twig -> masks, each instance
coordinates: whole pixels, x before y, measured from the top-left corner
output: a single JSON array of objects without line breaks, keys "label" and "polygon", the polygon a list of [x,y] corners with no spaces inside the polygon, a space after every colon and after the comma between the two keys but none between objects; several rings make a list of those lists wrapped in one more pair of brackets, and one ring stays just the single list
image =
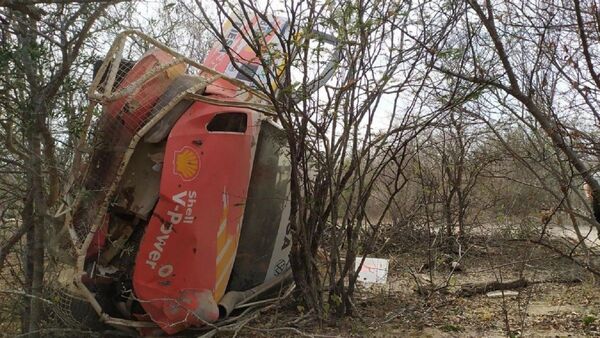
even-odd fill
[{"label": "twig", "polygon": [[13,294],[27,297],[31,298],[38,299],[48,304],[53,305],[55,304],[51,301],[47,299],[33,295],[26,293],[22,291],[10,290],[0,290],[0,293]]}]

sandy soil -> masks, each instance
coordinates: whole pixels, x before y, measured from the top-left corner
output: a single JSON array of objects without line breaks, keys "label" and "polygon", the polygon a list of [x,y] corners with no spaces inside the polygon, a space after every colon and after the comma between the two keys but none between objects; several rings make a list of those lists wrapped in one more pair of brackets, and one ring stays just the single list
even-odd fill
[{"label": "sandy soil", "polygon": [[[546,249],[526,243],[509,241],[496,241],[472,246],[461,262],[462,271],[454,273],[449,278],[450,270],[442,265],[433,274],[428,271],[416,272],[423,262],[414,251],[388,256],[390,260],[390,275],[387,285],[361,285],[356,295],[356,313],[353,317],[334,320],[321,326],[309,319],[301,320],[303,313],[292,306],[267,312],[261,317],[248,323],[237,335],[245,337],[329,336],[344,337],[504,337],[508,335],[531,337],[600,337],[600,287],[588,273],[567,259],[561,258]],[[518,296],[491,298],[483,294],[470,297],[459,296],[457,292],[465,283],[516,279],[521,275],[531,281],[539,282],[525,288],[518,289]],[[449,285],[446,289],[433,292],[425,296],[417,293],[416,279],[426,287],[432,276],[436,286],[447,280]]]}]

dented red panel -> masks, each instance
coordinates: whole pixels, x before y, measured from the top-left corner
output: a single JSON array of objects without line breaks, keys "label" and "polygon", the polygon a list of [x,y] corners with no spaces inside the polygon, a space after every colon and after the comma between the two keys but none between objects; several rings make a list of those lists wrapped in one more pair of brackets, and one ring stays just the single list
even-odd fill
[{"label": "dented red panel", "polygon": [[[131,143],[133,136],[150,114],[155,103],[174,79],[185,71],[185,64],[177,64],[153,75],[133,91],[129,92],[121,98],[103,103],[104,113],[99,122],[94,152],[91,157],[89,168],[93,168],[91,175],[87,176],[84,184],[85,190],[97,192],[93,194],[87,194],[86,203],[82,203],[74,212],[73,221],[73,227],[78,231],[88,228],[96,216],[97,208],[88,208],[88,205],[100,205],[106,197],[106,187],[110,186],[115,178],[126,150]],[[158,67],[172,63],[175,58],[171,55],[159,49],[153,49],[146,53],[123,78],[116,90],[118,92],[144,77],[149,72]],[[105,232],[100,231],[95,237],[87,253],[88,257],[95,255],[104,244]]]},{"label": "dented red panel", "polygon": [[[223,107],[197,102],[188,109],[173,127],[168,139],[162,169],[159,200],[142,239],[137,257],[133,278],[134,291],[141,304],[153,320],[165,331],[171,334],[193,325],[200,325],[205,321],[215,321],[219,315],[216,302],[222,297],[227,284],[235,256],[245,204],[253,159],[254,140],[259,131],[255,123],[257,113],[244,109]],[[213,117],[224,112],[241,112],[247,114],[245,132],[209,132],[206,127]],[[226,123],[217,128],[229,128]]]},{"label": "dented red panel", "polygon": [[[127,128],[134,131],[138,129],[147,117],[153,106],[172,81],[178,76],[182,75],[185,71],[185,64],[177,64],[159,72],[146,81],[137,89],[133,92],[120,98],[106,104],[106,109],[109,116],[121,119]],[[175,57],[159,49],[152,49],[143,56],[125,76],[117,88],[116,92],[130,85],[158,67],[166,65],[174,61]]]}]

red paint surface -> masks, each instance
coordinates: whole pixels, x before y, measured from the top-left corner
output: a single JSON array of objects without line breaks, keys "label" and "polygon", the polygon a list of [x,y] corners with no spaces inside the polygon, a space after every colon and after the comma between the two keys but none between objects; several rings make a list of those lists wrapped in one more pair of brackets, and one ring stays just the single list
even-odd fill
[{"label": "red paint surface", "polygon": [[[251,124],[253,112],[243,109],[218,106],[196,102],[182,116],[171,131],[167,144],[161,176],[160,197],[140,244],[133,277],[134,291],[142,306],[150,316],[165,332],[172,334],[191,326],[218,319],[217,299],[214,299],[217,272],[217,236],[223,209],[223,193],[225,189],[229,195],[230,205],[226,230],[239,233],[249,183],[252,160],[252,142],[256,130]],[[205,127],[217,112],[248,112],[248,126],[245,133],[208,132]],[[178,159],[176,155],[186,154],[180,165],[188,166],[178,168]],[[225,282],[229,279],[230,267],[226,274]],[[198,168],[195,174],[190,168]],[[191,218],[184,218],[187,212]]]},{"label": "red paint surface", "polygon": [[[113,101],[107,103],[105,107],[108,114],[113,117],[121,119],[125,125],[129,130],[136,131],[143,123],[148,116],[152,108],[162,94],[170,84],[176,75],[182,74],[185,68],[181,63],[157,74],[149,79],[136,90],[131,93]],[[122,81],[113,93],[117,93],[121,89],[125,88],[143,76],[152,69],[169,63],[175,60],[173,56],[159,49],[152,49],[143,56],[125,76]]]}]

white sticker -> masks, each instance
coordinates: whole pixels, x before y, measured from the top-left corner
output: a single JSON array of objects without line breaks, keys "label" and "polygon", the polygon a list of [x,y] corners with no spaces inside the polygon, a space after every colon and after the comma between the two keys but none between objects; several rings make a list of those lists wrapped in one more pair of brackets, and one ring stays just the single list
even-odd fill
[{"label": "white sticker", "polygon": [[[366,283],[370,283],[385,284],[387,280],[388,270],[388,265],[389,263],[387,259],[374,258],[370,258],[366,257],[364,262],[359,272],[358,277],[358,281]],[[363,258],[361,257],[355,259],[355,268],[358,268]]]}]

